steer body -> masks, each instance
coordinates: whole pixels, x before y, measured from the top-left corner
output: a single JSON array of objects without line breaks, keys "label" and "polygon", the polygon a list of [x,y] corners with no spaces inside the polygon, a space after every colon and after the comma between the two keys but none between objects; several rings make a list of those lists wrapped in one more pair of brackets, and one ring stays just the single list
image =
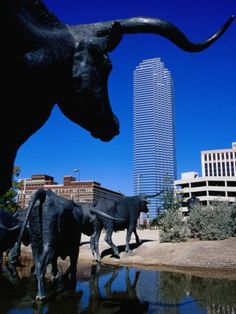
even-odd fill
[{"label": "steer body", "polygon": [[[18,236],[19,236],[22,224],[22,220],[17,218],[13,215],[6,211],[2,209],[0,209],[0,268],[1,268],[3,253],[10,250],[14,245],[17,240]],[[28,229],[26,229],[23,236],[23,244],[27,246],[30,242],[29,243]]]},{"label": "steer body", "polygon": [[91,250],[97,261],[100,262],[101,258],[99,251],[99,240],[101,232],[104,227],[106,232],[105,236],[105,240],[111,247],[115,255],[119,257],[119,253],[118,249],[112,240],[112,235],[113,231],[115,231],[127,229],[126,242],[125,252],[129,252],[129,244],[131,237],[132,232],[134,232],[136,238],[136,242],[139,243],[139,238],[136,229],[137,225],[137,221],[139,217],[141,212],[147,213],[148,209],[147,205],[148,201],[144,195],[140,194],[141,195],[135,196],[125,197],[118,201],[114,201],[107,199],[101,199],[97,201],[96,209],[103,211],[108,214],[115,218],[123,220],[118,221],[114,221],[101,216],[96,215],[96,219],[94,221],[94,233],[91,237],[91,243],[90,241]]},{"label": "steer body", "polygon": [[70,265],[65,274],[67,275],[71,275],[71,280],[74,284],[76,277],[76,270],[81,236],[82,216],[82,211],[80,207],[76,205],[73,201],[62,198],[50,190],[38,190],[33,197],[33,202],[31,203],[29,219],[29,232],[35,269],[35,274],[38,286],[36,300],[40,302],[46,299],[44,287],[44,278],[48,265],[52,263],[52,275],[55,277],[58,271],[57,266],[57,260],[59,256],[64,260],[68,255],[70,259]]}]

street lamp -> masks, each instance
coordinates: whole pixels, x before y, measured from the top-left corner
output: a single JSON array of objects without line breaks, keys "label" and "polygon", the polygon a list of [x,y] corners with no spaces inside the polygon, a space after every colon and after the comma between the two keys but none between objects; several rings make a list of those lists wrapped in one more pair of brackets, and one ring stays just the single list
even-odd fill
[{"label": "street lamp", "polygon": [[75,170],[74,168],[74,172],[78,173],[77,174],[77,181],[80,181],[80,171],[77,167]]},{"label": "street lamp", "polygon": [[[78,173],[77,174],[77,182],[81,181],[80,180],[80,171],[77,167],[75,170],[74,168],[74,172]],[[79,201],[79,185],[77,190],[78,196],[77,195],[78,198],[78,203]]]},{"label": "street lamp", "polygon": [[[139,196],[140,192],[141,179],[143,176],[143,174],[142,173],[138,173],[137,178],[137,191]],[[138,224],[139,226],[142,222],[143,223],[145,215],[142,211],[140,214],[140,216],[138,220]],[[149,215],[148,213],[146,214],[147,222],[149,225]]]},{"label": "street lamp", "polygon": [[[143,175],[140,173],[138,173],[137,176],[137,193],[139,196],[140,192],[140,180]],[[138,227],[141,223],[142,220],[143,222],[143,213],[140,213],[140,215],[138,219]]]}]

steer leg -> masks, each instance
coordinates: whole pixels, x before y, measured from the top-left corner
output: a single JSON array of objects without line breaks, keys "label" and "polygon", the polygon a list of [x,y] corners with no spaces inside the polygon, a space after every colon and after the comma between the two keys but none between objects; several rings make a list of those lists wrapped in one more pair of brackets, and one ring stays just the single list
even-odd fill
[{"label": "steer leg", "polygon": [[96,228],[95,231],[91,237],[90,242],[90,247],[93,255],[94,255],[96,262],[100,263],[101,261],[101,257],[99,251],[99,241],[101,233],[102,228]]},{"label": "steer leg", "polygon": [[57,259],[55,256],[52,260],[51,267],[52,265],[51,272],[51,273],[53,281],[55,281],[56,277],[57,279],[58,274]]},{"label": "steer leg", "polygon": [[137,245],[138,244],[140,244],[140,241],[139,236],[138,236],[136,227],[135,227],[133,232],[134,232],[135,237]]},{"label": "steer leg", "polygon": [[119,258],[119,251],[117,247],[115,245],[112,240],[112,235],[113,231],[111,228],[106,230],[105,241],[109,244],[113,251],[115,256]]},{"label": "steer leg", "polygon": [[126,240],[126,244],[125,251],[127,254],[130,250],[129,245],[129,243],[131,239],[132,232],[134,232],[133,227],[129,227],[127,230]]},{"label": "steer leg", "polygon": [[36,276],[37,280],[38,288],[36,299],[36,302],[44,302],[46,298],[44,287],[44,278],[47,268],[47,267],[52,261],[54,257],[55,253],[53,249],[47,245],[44,245],[43,251],[40,257],[37,261],[35,267]]},{"label": "steer leg", "polygon": [[73,253],[70,257],[70,264],[71,264],[70,268],[70,272],[71,276],[70,281],[71,287],[74,288],[76,287],[77,275],[77,264],[79,253],[79,248],[75,248],[74,252]]},{"label": "steer leg", "polygon": [[42,264],[40,261],[38,261],[35,266],[35,270],[37,281],[37,289],[36,302],[40,302],[41,303],[46,298],[44,289],[44,285],[43,281],[44,279],[45,271],[43,271]]},{"label": "steer leg", "polygon": [[3,255],[4,254],[0,253],[0,274],[2,271],[2,265],[3,259]]},{"label": "steer leg", "polygon": [[[76,248],[73,248],[69,256],[70,260],[70,264],[69,266],[64,273],[62,277],[63,283],[66,281],[67,282],[69,281],[70,286],[74,289],[76,287],[77,275],[77,264],[79,253],[79,247],[74,247]],[[70,279],[69,277],[70,274]]]},{"label": "steer leg", "polygon": [[96,232],[95,232],[91,235],[90,240],[90,249],[94,257],[95,255],[95,240]]}]

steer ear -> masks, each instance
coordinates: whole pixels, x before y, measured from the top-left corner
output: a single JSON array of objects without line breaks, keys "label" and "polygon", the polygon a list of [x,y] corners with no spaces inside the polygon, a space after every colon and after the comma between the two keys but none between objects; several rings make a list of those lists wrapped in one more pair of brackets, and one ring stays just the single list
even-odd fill
[{"label": "steer ear", "polygon": [[20,228],[20,224],[17,225],[13,227],[7,228],[9,227],[6,227],[0,223],[1,230],[2,229],[5,231],[14,231]]},{"label": "steer ear", "polygon": [[97,200],[95,201],[93,201],[92,204],[93,207],[97,207],[96,206],[98,202]]},{"label": "steer ear", "polygon": [[121,24],[120,23],[115,21],[110,25],[104,29],[102,30],[97,31],[96,36],[99,37],[103,37],[105,40],[104,44],[104,48],[105,52],[109,52],[113,50],[117,47],[121,40],[123,35],[122,30]]},{"label": "steer ear", "polygon": [[111,27],[110,34],[109,32],[107,47],[107,51],[111,51],[115,49],[118,45],[122,39],[123,34],[122,33],[122,28],[119,22],[114,22]]}]

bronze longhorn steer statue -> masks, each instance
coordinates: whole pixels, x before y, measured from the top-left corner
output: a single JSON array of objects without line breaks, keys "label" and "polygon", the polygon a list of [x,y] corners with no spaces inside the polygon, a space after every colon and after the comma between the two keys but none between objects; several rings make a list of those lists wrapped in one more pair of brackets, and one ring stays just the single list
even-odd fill
[{"label": "bronze longhorn steer statue", "polygon": [[198,52],[208,47],[218,39],[225,31],[232,21],[233,17],[228,20],[219,31],[207,40],[201,43],[191,43],[180,30],[166,21],[155,18],[143,17],[138,17],[92,24],[70,26],[63,24],[40,0],[4,0],[0,3],[6,26],[1,28],[4,45],[1,49],[2,100],[4,104],[0,117],[0,197],[12,186],[12,175],[14,163],[17,152],[21,145],[45,123],[49,117],[53,107],[57,103],[62,112],[71,120],[85,129],[91,132],[92,136],[108,142],[115,136],[119,134],[119,123],[110,106],[107,84],[109,74],[112,67],[107,53],[115,49],[121,40],[123,34],[142,33],[154,33],[165,37],[182,49],[191,52]]}]

